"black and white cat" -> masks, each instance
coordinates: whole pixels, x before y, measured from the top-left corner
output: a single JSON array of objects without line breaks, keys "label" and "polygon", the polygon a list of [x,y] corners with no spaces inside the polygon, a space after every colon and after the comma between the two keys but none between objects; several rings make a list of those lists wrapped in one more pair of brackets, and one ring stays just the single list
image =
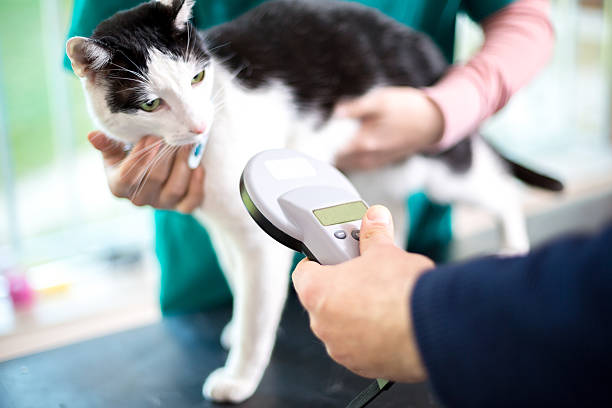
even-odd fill
[{"label": "black and white cat", "polygon": [[[221,342],[230,349],[226,365],[212,372],[203,385],[203,395],[217,401],[241,402],[253,394],[270,359],[287,290],[292,253],[263,233],[246,212],[237,191],[241,172],[248,159],[263,149],[291,147],[330,162],[338,150],[347,143],[360,125],[353,120],[336,118],[330,114],[338,100],[359,96],[385,85],[421,87],[433,84],[448,67],[435,45],[426,37],[371,9],[354,3],[314,0],[286,0],[267,2],[235,20],[200,33],[189,23],[193,0],[154,0],[118,14],[99,24],[91,38],[75,37],[68,40],[67,51],[75,73],[81,78],[91,116],[98,127],[110,137],[130,145],[146,135],[157,135],[173,146],[195,143],[209,137],[202,161],[206,172],[204,205],[194,214],[208,228],[234,297],[234,316],[223,331]],[[385,204],[394,213],[398,245],[404,245],[406,221],[404,199],[410,191],[424,189],[432,199],[442,202],[467,202],[491,211],[501,220],[504,249],[514,252],[528,251],[528,240],[516,187],[503,161],[481,139],[471,138],[441,155],[416,155],[405,161],[375,171],[355,172],[349,175],[367,202]]]}]

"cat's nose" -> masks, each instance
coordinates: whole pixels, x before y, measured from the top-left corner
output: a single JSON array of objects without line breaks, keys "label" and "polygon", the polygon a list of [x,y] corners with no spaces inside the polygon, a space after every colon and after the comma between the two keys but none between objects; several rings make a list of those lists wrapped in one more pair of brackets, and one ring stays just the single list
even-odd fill
[{"label": "cat's nose", "polygon": [[205,132],[206,130],[206,124],[202,122],[202,123],[196,125],[192,125],[190,128],[190,132],[194,134],[201,134]]}]

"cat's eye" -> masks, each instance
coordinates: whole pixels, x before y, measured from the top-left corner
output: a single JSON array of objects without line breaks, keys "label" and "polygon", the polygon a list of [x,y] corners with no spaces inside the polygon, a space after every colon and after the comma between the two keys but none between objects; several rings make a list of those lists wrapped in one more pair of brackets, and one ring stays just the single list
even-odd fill
[{"label": "cat's eye", "polygon": [[156,99],[140,104],[139,107],[143,110],[147,112],[151,112],[158,108],[161,102],[161,98],[156,98]]},{"label": "cat's eye", "polygon": [[191,84],[195,84],[200,82],[204,79],[205,73],[205,71],[201,71],[192,78],[191,83]]}]

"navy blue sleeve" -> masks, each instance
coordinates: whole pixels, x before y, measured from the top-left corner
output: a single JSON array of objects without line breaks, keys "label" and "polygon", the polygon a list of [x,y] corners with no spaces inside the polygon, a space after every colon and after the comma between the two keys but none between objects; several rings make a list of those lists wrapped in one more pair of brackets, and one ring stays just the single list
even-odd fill
[{"label": "navy blue sleeve", "polygon": [[434,391],[442,403],[447,407],[612,406],[612,227],[593,237],[570,237],[547,245],[525,257],[511,258],[485,258],[463,264],[439,267],[421,276],[414,289],[411,302],[412,314],[417,341]]}]

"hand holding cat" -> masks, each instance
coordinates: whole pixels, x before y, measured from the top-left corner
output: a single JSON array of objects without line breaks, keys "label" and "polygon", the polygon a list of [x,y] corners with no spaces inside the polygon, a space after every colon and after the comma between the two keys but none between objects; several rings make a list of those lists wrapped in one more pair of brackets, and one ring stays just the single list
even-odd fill
[{"label": "hand holding cat", "polygon": [[128,199],[138,206],[148,205],[160,209],[172,209],[185,213],[190,213],[202,203],[204,194],[203,189],[204,171],[201,166],[192,171],[187,164],[191,146],[185,146],[175,151],[169,151],[165,154],[160,152],[164,145],[158,138],[150,137],[144,137],[135,145],[129,154],[125,152],[123,144],[112,140],[99,131],[95,131],[88,134],[88,139],[93,146],[102,153],[110,190],[115,196]]},{"label": "hand holding cat", "polygon": [[350,143],[336,156],[336,165],[342,169],[369,169],[379,167],[403,159],[412,154],[431,147],[441,139],[444,128],[444,120],[441,112],[435,103],[427,97],[421,89],[408,87],[385,87],[378,88],[359,98],[338,104],[334,112],[335,116],[361,120],[361,127]]},{"label": "hand holding cat", "polygon": [[367,212],[362,221],[360,246],[361,256],[345,263],[333,266],[323,266],[308,260],[300,262],[293,274],[293,282],[300,300],[308,312],[312,330],[324,343],[330,356],[336,361],[359,375],[374,378],[385,378],[396,381],[417,382],[426,379],[426,372],[420,357],[411,321],[410,300],[412,290],[419,276],[434,265],[429,259],[420,255],[408,253],[393,244],[393,227],[390,212],[383,206],[373,206]]}]

